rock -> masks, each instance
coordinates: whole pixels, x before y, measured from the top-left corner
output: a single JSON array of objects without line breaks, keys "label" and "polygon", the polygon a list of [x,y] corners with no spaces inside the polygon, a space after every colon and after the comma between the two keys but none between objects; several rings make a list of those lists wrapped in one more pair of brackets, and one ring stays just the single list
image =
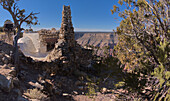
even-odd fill
[{"label": "rock", "polygon": [[68,58],[66,56],[62,56],[61,58],[60,56],[60,60],[64,60]]},{"label": "rock", "polygon": [[46,82],[43,80],[39,80],[40,83],[44,84]]},{"label": "rock", "polygon": [[88,75],[86,73],[78,70],[75,70],[74,73],[74,75],[79,77],[80,76],[86,77]]},{"label": "rock", "polygon": [[16,70],[13,70],[10,72],[11,76],[15,77],[17,73]]},{"label": "rock", "polygon": [[82,76],[85,77],[88,75],[84,72],[81,72]]},{"label": "rock", "polygon": [[70,98],[71,96],[71,94],[65,93],[62,94],[62,95],[67,98]]},{"label": "rock", "polygon": [[4,42],[2,41],[0,41],[0,46],[3,45]]},{"label": "rock", "polygon": [[4,69],[9,69],[9,66],[8,68],[7,64],[2,65],[4,66],[0,66]]},{"label": "rock", "polygon": [[70,94],[66,93],[61,94],[64,96],[70,96],[68,95]]},{"label": "rock", "polygon": [[88,82],[84,82],[85,85],[88,86]]},{"label": "rock", "polygon": [[83,90],[85,88],[83,86],[79,86],[78,88],[79,90]]},{"label": "rock", "polygon": [[85,77],[81,76],[77,78],[81,81],[85,80],[84,79],[84,78]]},{"label": "rock", "polygon": [[20,71],[21,74],[25,75],[29,74],[25,71],[24,70]]},{"label": "rock", "polygon": [[18,72],[18,75],[19,79],[24,81],[25,80],[25,76],[29,73],[25,72],[27,71],[21,70],[19,74]]},{"label": "rock", "polygon": [[34,86],[40,89],[41,90],[45,89],[44,88],[44,86],[43,86],[37,82],[36,82]]},{"label": "rock", "polygon": [[0,65],[3,65],[3,63],[0,59]]},{"label": "rock", "polygon": [[42,100],[34,99],[30,99],[30,101],[40,101]]},{"label": "rock", "polygon": [[10,67],[11,70],[15,70],[15,67]]},{"label": "rock", "polygon": [[84,90],[88,90],[88,86],[86,86],[85,85]]},{"label": "rock", "polygon": [[63,61],[63,64],[65,64],[69,63],[69,61]]},{"label": "rock", "polygon": [[11,69],[7,69],[1,68],[0,73],[0,89],[1,89],[6,92],[10,92],[13,87],[13,75],[9,74],[13,71]]},{"label": "rock", "polygon": [[5,55],[5,52],[3,51],[0,52],[2,57],[6,56]]},{"label": "rock", "polygon": [[18,96],[17,101],[30,101],[25,98],[21,96]]},{"label": "rock", "polygon": [[9,65],[8,67],[7,64],[4,64],[3,68],[6,69],[10,69]]},{"label": "rock", "polygon": [[4,64],[8,64],[9,62],[8,58],[7,57],[3,57],[2,60]]},{"label": "rock", "polygon": [[20,86],[20,82],[18,78],[16,77],[14,78],[13,79],[13,83],[15,87],[19,88]]},{"label": "rock", "polygon": [[57,89],[55,89],[54,92],[54,94],[61,95],[62,93],[62,91]]},{"label": "rock", "polygon": [[21,91],[18,89],[13,89],[13,93],[14,91],[15,95],[20,96],[22,95]]},{"label": "rock", "polygon": [[5,54],[5,57],[9,60],[12,58],[7,54]]},{"label": "rock", "polygon": [[82,84],[81,81],[76,81],[75,84],[76,86],[80,86]]},{"label": "rock", "polygon": [[25,70],[29,69],[27,68],[29,67],[22,65],[24,66],[19,67]]},{"label": "rock", "polygon": [[103,94],[107,92],[107,88],[102,88],[101,90],[101,94],[102,92]]},{"label": "rock", "polygon": [[41,90],[45,89],[44,88],[44,86],[43,86],[37,82],[36,83],[30,82],[29,83],[30,85],[40,89]]},{"label": "rock", "polygon": [[73,94],[78,95],[78,92],[77,91],[73,91]]},{"label": "rock", "polygon": [[14,87],[13,84],[13,78],[11,76],[7,76],[7,77],[3,75],[0,74],[0,89],[1,89],[6,92],[10,92],[13,87]]},{"label": "rock", "polygon": [[65,77],[62,77],[60,78],[62,82],[65,82],[69,80]]}]

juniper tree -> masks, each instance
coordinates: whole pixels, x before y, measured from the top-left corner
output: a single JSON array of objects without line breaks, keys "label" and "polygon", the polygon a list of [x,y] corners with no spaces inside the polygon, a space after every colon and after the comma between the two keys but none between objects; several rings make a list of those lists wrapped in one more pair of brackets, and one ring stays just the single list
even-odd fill
[{"label": "juniper tree", "polygon": [[170,83],[170,67],[170,56],[170,30],[169,7],[170,1],[168,0],[119,0],[120,7],[125,5],[126,9],[122,9],[120,8],[116,5],[113,6],[112,13],[118,12],[120,17],[124,20],[121,21],[119,28],[118,26],[116,32],[119,36],[119,41],[116,47],[115,48],[117,52],[118,58],[120,59],[121,63],[125,64],[128,69],[135,70],[139,69],[143,75],[145,71],[145,74],[151,77],[157,78],[160,81],[151,86],[156,89],[151,93],[153,93],[152,100],[160,100],[164,99],[165,100],[170,99],[169,92],[170,94],[170,87],[169,89]]},{"label": "juniper tree", "polygon": [[3,9],[7,10],[12,17],[14,23],[14,27],[16,32],[16,34],[13,41],[14,45],[14,49],[13,53],[14,59],[14,63],[17,67],[19,64],[18,47],[17,42],[21,33],[22,29],[23,31],[22,24],[25,23],[28,25],[37,25],[38,23],[37,16],[35,16],[39,13],[36,13],[32,12],[27,15],[25,13],[25,9],[21,9],[17,6],[17,2],[20,0],[0,0],[0,3],[3,8]]}]

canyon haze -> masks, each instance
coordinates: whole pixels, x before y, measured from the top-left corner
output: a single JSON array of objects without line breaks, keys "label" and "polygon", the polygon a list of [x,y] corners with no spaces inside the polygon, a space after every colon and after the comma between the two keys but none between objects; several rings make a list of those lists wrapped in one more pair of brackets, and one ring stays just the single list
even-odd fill
[{"label": "canyon haze", "polygon": [[103,47],[104,46],[108,46],[113,47],[110,45],[114,45],[116,44],[118,40],[116,35],[112,32],[75,32],[75,38],[79,44],[83,46],[87,44],[96,46],[100,47],[99,46]]},{"label": "canyon haze", "polygon": [[118,40],[117,36],[112,32],[75,32],[75,39],[77,40],[78,44],[79,44],[84,47],[84,46],[88,45],[96,47],[98,47],[102,50],[98,50],[97,54],[99,55],[103,55],[104,51],[104,47],[105,47],[109,46],[110,50],[110,53],[112,53],[112,51]]}]

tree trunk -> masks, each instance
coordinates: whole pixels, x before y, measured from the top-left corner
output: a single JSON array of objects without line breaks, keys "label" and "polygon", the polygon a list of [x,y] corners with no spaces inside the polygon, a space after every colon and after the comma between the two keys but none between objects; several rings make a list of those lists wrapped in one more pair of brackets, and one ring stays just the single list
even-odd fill
[{"label": "tree trunk", "polygon": [[14,60],[14,64],[18,71],[19,62],[19,58],[18,47],[18,43],[17,42],[19,38],[20,33],[21,33],[20,29],[19,27],[16,35],[15,34],[14,41],[14,51],[13,52],[14,56],[13,54],[14,58],[13,56]]}]

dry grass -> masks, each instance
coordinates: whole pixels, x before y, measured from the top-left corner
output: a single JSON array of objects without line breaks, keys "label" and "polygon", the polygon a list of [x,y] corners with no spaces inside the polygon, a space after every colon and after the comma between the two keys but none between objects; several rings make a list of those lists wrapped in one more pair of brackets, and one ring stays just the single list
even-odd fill
[{"label": "dry grass", "polygon": [[29,89],[26,91],[27,92],[23,94],[31,99],[36,99],[40,100],[46,97],[46,95],[44,94],[36,88],[34,89]]}]

